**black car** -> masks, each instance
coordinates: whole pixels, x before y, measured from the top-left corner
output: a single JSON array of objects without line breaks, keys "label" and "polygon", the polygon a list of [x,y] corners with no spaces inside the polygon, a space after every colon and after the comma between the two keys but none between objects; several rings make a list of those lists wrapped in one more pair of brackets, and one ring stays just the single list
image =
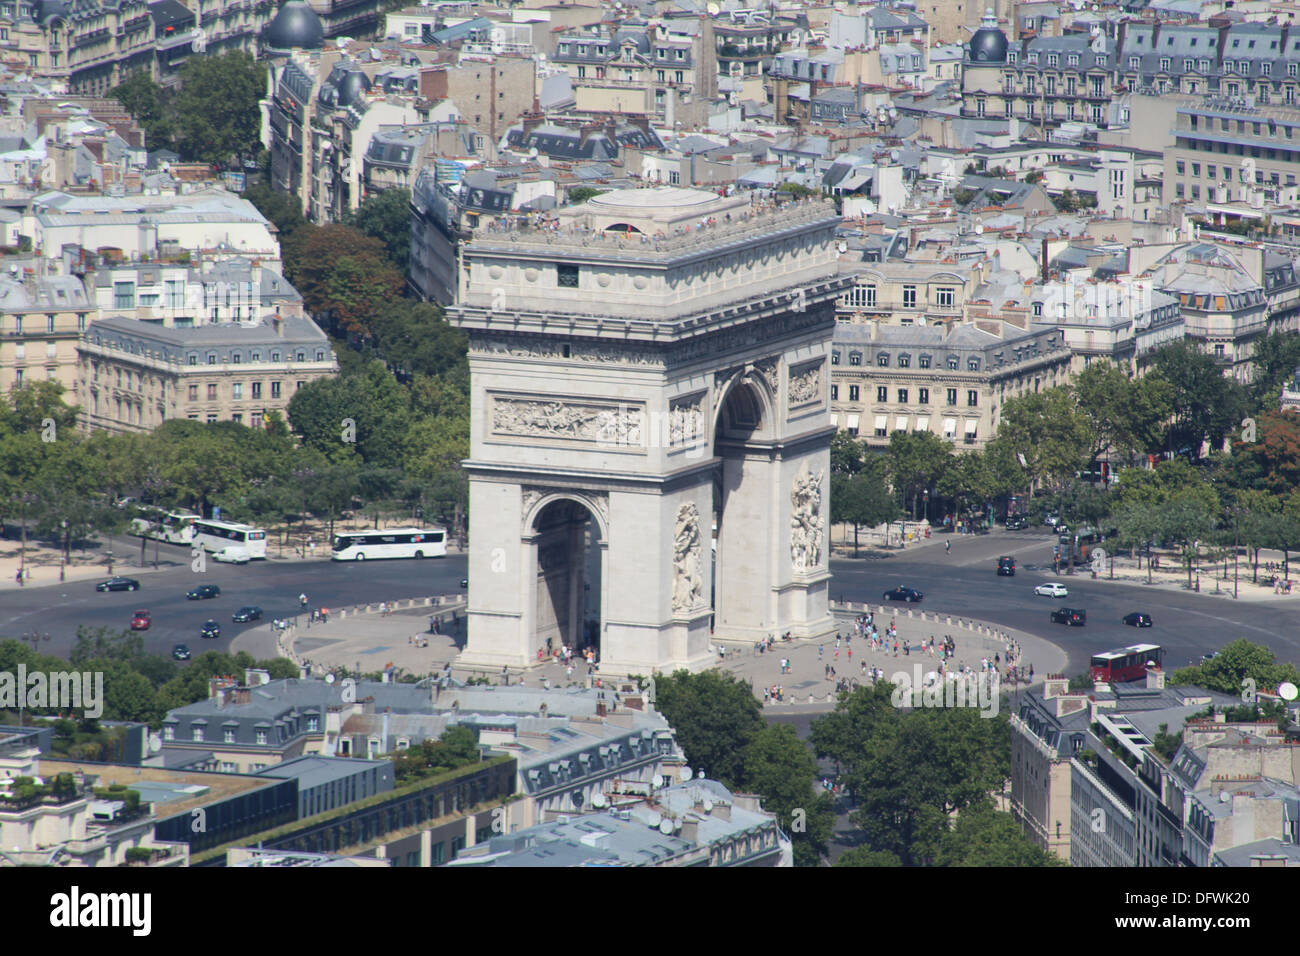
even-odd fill
[{"label": "black car", "polygon": [[923,597],[923,593],[913,588],[900,586],[890,591],[884,592],[883,597],[884,600],[901,601],[912,603],[920,602]]},{"label": "black car", "polygon": [[1126,615],[1123,619],[1123,623],[1130,626],[1141,627],[1149,627],[1153,626],[1153,621],[1150,615],[1142,612],[1136,612]]},{"label": "black car", "polygon": [[1024,516],[1014,515],[1007,518],[1005,526],[1007,530],[1020,530],[1028,527]]},{"label": "black car", "polygon": [[204,623],[201,629],[201,637],[207,639],[220,637],[220,626],[215,620],[211,619]]},{"label": "black car", "polygon": [[244,606],[234,613],[232,617],[232,621],[238,623],[248,622],[261,619],[262,615],[262,608],[255,606]]},{"label": "black car", "polygon": [[1016,569],[1016,562],[1014,557],[1004,556],[998,559],[997,575],[1002,576],[1014,576]]},{"label": "black car", "polygon": [[461,589],[468,589],[468,579],[462,579],[460,585]]},{"label": "black car", "polygon": [[191,660],[191,652],[187,645],[183,644],[175,644],[172,650],[172,656],[174,660],[181,661]]},{"label": "black car", "polygon": [[1086,611],[1079,609],[1065,608],[1061,608],[1051,612],[1051,621],[1054,623],[1061,623],[1071,626],[1084,626],[1086,623]]},{"label": "black car", "polygon": [[190,600],[198,600],[218,597],[221,592],[219,587],[215,585],[207,584],[197,587],[187,592],[186,597]]},{"label": "black car", "polygon": [[118,591],[137,591],[140,586],[137,580],[119,576],[115,576],[106,581],[98,583],[96,587],[97,592]]}]

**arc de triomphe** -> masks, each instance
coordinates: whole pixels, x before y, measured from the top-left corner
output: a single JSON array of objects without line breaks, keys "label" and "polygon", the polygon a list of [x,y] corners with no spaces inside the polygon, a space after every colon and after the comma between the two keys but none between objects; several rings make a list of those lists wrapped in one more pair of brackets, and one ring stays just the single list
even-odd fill
[{"label": "arc de triomphe", "polygon": [[536,661],[539,648],[596,645],[604,673],[647,673],[708,664],[710,638],[758,640],[773,634],[816,636],[835,630],[828,608],[829,360],[835,301],[844,283],[836,276],[833,209],[817,201],[774,206],[697,190],[647,188],[614,191],[558,212],[546,226],[480,227],[462,250],[460,305],[448,310],[449,321],[469,332],[472,391],[471,456],[467,461],[470,527],[468,641],[462,664],[525,666]]}]

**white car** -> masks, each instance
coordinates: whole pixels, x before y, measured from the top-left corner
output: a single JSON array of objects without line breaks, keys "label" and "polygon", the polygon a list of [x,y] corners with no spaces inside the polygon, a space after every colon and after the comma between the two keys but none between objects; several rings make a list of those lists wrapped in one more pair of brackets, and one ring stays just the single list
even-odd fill
[{"label": "white car", "polygon": [[1066,587],[1058,583],[1051,582],[1038,585],[1034,590],[1034,594],[1039,595],[1060,598],[1068,597],[1068,591]]},{"label": "white car", "polygon": [[251,556],[247,549],[236,546],[230,546],[213,553],[213,559],[218,562],[241,564],[245,564],[250,561]]}]

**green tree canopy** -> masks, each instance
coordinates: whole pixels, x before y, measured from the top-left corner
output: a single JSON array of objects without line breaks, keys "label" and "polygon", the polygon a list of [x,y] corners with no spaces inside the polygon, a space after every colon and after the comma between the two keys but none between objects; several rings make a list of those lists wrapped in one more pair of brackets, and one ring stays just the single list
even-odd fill
[{"label": "green tree canopy", "polygon": [[359,204],[358,209],[345,218],[344,223],[383,243],[389,260],[398,271],[405,275],[408,268],[410,244],[410,211],[411,195],[408,189],[392,188],[369,196]]},{"label": "green tree canopy", "polygon": [[175,125],[178,147],[185,158],[221,166],[256,154],[259,147],[261,110],[259,104],[266,91],[266,70],[249,53],[240,51],[219,55],[194,56],[185,60],[180,72],[180,88],[175,98]]}]

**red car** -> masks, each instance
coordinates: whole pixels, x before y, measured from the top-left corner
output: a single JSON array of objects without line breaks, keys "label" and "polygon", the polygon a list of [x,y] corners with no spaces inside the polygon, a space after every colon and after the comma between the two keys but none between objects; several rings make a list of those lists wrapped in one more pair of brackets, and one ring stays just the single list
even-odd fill
[{"label": "red car", "polygon": [[134,614],[131,624],[131,630],[148,630],[151,624],[151,618],[149,610],[137,610]]}]

